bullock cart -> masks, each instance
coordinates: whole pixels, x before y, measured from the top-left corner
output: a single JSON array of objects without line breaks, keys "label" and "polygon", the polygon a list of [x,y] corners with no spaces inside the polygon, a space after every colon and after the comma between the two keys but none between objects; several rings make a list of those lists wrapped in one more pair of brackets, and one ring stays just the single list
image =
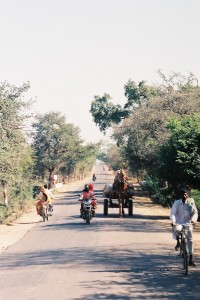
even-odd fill
[{"label": "bullock cart", "polygon": [[119,217],[124,217],[126,207],[128,210],[128,215],[131,216],[133,215],[133,202],[134,190],[132,186],[128,186],[128,188],[124,191],[117,190],[113,190],[113,185],[110,185],[106,184],[103,192],[104,200],[103,211],[104,215],[108,215],[108,212],[110,208],[118,208],[119,210]]}]

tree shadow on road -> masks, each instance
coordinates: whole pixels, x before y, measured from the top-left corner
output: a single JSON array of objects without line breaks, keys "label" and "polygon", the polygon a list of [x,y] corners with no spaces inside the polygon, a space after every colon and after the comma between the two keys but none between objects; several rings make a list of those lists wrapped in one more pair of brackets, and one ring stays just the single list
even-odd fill
[{"label": "tree shadow on road", "polygon": [[105,245],[100,247],[91,248],[87,247],[86,251],[81,247],[75,247],[63,249],[48,250],[34,251],[27,253],[10,254],[5,252],[0,258],[2,271],[8,269],[17,270],[29,268],[38,267],[50,272],[55,268],[68,271],[74,269],[74,273],[78,269],[87,269],[87,272],[92,273],[94,278],[99,273],[103,273],[105,276],[97,276],[98,279],[91,282],[87,280],[87,276],[83,276],[83,278],[79,284],[86,292],[86,296],[76,297],[76,299],[85,299],[89,300],[98,299],[199,299],[199,269],[189,269],[189,276],[184,276],[181,267],[181,259],[173,255],[166,249],[162,250],[162,254],[159,253],[163,245],[156,242],[152,252],[152,244],[147,245],[143,248],[142,243],[140,243],[140,249],[133,247],[133,250],[127,249],[125,244],[119,250]]}]

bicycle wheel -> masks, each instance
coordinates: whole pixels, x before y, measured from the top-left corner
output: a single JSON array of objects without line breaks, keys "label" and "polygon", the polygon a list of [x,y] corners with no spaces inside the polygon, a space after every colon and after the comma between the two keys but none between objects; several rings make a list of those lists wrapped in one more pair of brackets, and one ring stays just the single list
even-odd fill
[{"label": "bicycle wheel", "polygon": [[188,275],[188,257],[187,246],[184,240],[183,245],[183,266],[185,273],[185,275]]}]

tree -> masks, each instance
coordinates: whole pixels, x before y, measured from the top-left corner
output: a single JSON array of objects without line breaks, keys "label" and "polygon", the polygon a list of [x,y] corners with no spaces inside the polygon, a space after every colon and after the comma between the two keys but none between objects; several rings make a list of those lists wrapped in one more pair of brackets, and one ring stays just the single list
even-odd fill
[{"label": "tree", "polygon": [[82,142],[79,135],[79,128],[70,123],[66,123],[65,116],[58,112],[52,112],[42,115],[38,115],[36,118],[37,122],[32,125],[35,130],[33,138],[33,146],[35,153],[37,164],[37,172],[44,177],[46,170],[49,174],[49,182],[51,182],[51,179],[54,173],[59,171],[63,167],[69,168],[73,168],[77,161],[79,156],[79,149]]},{"label": "tree", "polygon": [[138,177],[142,177],[146,174],[151,175],[158,176],[159,162],[160,157],[158,155],[159,147],[163,145],[168,139],[169,133],[165,125],[171,116],[174,116],[182,118],[187,114],[191,114],[195,112],[200,112],[199,100],[200,98],[200,88],[192,83],[191,74],[188,79],[180,77],[180,83],[178,80],[177,74],[175,74],[170,76],[169,83],[165,77],[166,87],[163,83],[158,90],[156,95],[151,97],[141,105],[133,109],[128,118],[125,119],[118,125],[113,126],[114,131],[113,136],[117,143],[123,150],[123,154],[131,171],[135,173]]},{"label": "tree", "polygon": [[104,132],[110,127],[114,124],[118,124],[126,118],[131,114],[133,109],[139,107],[144,103],[146,104],[151,96],[156,95],[157,91],[156,88],[145,85],[145,81],[139,82],[138,87],[134,81],[129,80],[127,84],[124,86],[125,94],[127,98],[127,103],[123,107],[119,104],[115,105],[111,102],[111,98],[108,94],[104,94],[102,97],[98,96],[95,96],[93,102],[92,100],[90,112],[96,125],[99,126],[100,130]]},{"label": "tree", "polygon": [[182,118],[172,117],[167,124],[167,128],[170,134],[168,141],[161,147],[160,152],[159,158],[160,164],[159,171],[163,178],[168,181],[170,188],[173,189],[179,186],[188,184],[194,187],[198,187],[200,183],[200,113],[197,114],[187,115]]},{"label": "tree", "polygon": [[115,105],[111,102],[111,98],[108,94],[104,94],[102,97],[96,96],[95,95],[94,99],[91,104],[91,108],[90,111],[93,117],[95,124],[99,126],[100,130],[100,131],[105,132],[112,124],[113,123],[118,124],[121,120],[123,118],[127,115],[127,111],[124,111],[122,107],[119,105]]},{"label": "tree", "polygon": [[90,144],[82,145],[80,146],[79,151],[79,156],[74,167],[75,168],[74,172],[80,174],[87,174],[87,172],[91,170],[95,162],[99,151],[100,145],[99,143],[93,144],[95,143],[88,143]]},{"label": "tree", "polygon": [[152,86],[148,86],[144,81],[139,82],[138,85],[133,81],[131,80],[130,79],[124,87],[125,93],[126,99],[127,97],[127,102],[124,106],[124,109],[128,109],[127,108],[131,109],[135,107],[139,107],[142,105],[147,103],[149,99],[153,96],[156,96],[158,92],[157,88]]},{"label": "tree", "polygon": [[27,156],[26,148],[27,144],[26,142],[25,135],[22,130],[29,116],[27,113],[28,108],[30,108],[32,101],[25,101],[23,98],[23,94],[30,88],[29,83],[23,84],[22,86],[18,87],[11,85],[5,82],[0,85],[0,135],[1,139],[0,148],[0,181],[3,189],[5,204],[8,205],[7,190],[8,186],[13,192],[13,187],[17,185],[17,190],[20,189],[19,184],[17,184],[18,179],[23,178],[24,168],[22,168],[23,162],[23,155]]}]

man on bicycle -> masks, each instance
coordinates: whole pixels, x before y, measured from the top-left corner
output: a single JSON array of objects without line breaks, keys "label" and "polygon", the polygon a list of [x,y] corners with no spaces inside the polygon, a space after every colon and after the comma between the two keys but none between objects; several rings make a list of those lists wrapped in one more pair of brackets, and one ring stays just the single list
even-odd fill
[{"label": "man on bicycle", "polygon": [[198,217],[198,212],[193,198],[188,198],[187,190],[182,188],[181,193],[181,199],[175,201],[172,207],[170,216],[171,222],[172,227],[173,225],[174,237],[177,241],[177,243],[174,250],[178,251],[180,247],[180,232],[182,228],[181,225],[188,225],[188,251],[190,256],[189,257],[189,266],[193,266],[197,265],[193,262],[193,226],[196,221],[197,221]]}]

